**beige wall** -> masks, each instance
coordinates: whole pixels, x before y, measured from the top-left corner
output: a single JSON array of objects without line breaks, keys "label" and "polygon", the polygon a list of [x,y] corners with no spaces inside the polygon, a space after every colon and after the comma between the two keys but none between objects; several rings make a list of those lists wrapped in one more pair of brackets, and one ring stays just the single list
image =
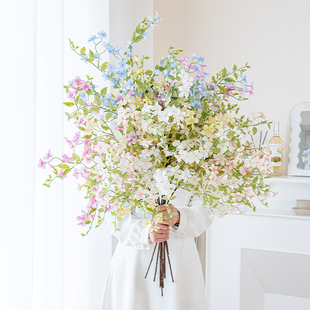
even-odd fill
[{"label": "beige wall", "polygon": [[[225,66],[229,71],[235,62],[239,67],[248,62],[251,67],[247,75],[249,81],[254,81],[255,96],[248,101],[241,104],[243,114],[253,111],[263,111],[270,120],[280,121],[280,133],[285,143],[284,173],[287,169],[290,137],[290,114],[294,106],[301,102],[310,101],[310,81],[309,77],[310,67],[310,0],[304,0],[289,1],[285,0],[193,0],[189,1],[181,0],[154,0],[154,9],[163,18],[155,32],[154,39],[154,57],[155,63],[163,56],[167,55],[168,46],[184,49],[184,55],[195,53],[203,55],[208,65],[208,70],[212,75]],[[267,142],[271,136],[269,132]]]}]

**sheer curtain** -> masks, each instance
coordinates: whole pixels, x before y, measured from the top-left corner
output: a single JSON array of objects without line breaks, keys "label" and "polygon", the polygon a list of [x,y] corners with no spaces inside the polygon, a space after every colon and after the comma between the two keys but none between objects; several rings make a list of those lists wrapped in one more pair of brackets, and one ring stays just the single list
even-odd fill
[{"label": "sheer curtain", "polygon": [[[83,63],[69,48],[68,37],[80,45],[86,45],[89,37],[102,29],[109,32],[109,0],[56,0],[52,1],[36,0],[11,0],[2,3],[0,13],[1,40],[0,75],[2,90],[1,121],[2,136],[1,151],[2,174],[1,181],[1,230],[0,283],[1,309],[12,310],[45,310],[72,309],[76,310],[99,309],[103,285],[111,255],[111,241],[106,227],[102,226],[85,238],[80,237],[81,229],[77,224],[76,217],[85,206],[82,193],[78,195],[76,189],[76,181],[67,179],[63,182],[55,182],[50,190],[42,186],[49,171],[37,169],[37,161],[50,147],[54,154],[61,155],[68,151],[63,139],[64,135],[72,139],[74,133],[64,118],[64,90],[62,86],[78,74],[83,78],[86,74],[95,75],[91,68]],[[95,78],[101,83],[100,75]]]}]

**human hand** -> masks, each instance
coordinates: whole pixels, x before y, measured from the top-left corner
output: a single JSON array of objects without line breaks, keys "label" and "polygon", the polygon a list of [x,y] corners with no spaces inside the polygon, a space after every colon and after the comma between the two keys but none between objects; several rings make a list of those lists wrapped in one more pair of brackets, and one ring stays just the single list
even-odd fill
[{"label": "human hand", "polygon": [[[159,223],[155,224],[155,222],[153,222],[150,229],[149,234],[149,236],[150,240],[154,243],[167,241],[169,238],[169,234],[170,230],[169,229],[170,225],[162,224],[164,223]],[[153,229],[154,225],[155,226],[158,228],[157,230]]]},{"label": "human hand", "polygon": [[[180,213],[171,203],[167,205],[169,206],[164,205],[160,205],[160,212],[158,213],[162,213],[164,219],[162,223],[168,225],[173,225],[180,222]],[[170,219],[170,221],[166,220],[169,219]],[[171,216],[172,214],[172,218]]]}]

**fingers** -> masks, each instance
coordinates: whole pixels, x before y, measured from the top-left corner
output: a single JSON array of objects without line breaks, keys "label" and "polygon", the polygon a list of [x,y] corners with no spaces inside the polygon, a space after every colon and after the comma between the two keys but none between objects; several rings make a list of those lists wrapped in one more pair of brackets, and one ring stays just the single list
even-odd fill
[{"label": "fingers", "polygon": [[161,223],[159,223],[156,225],[158,228],[157,232],[156,230],[150,232],[150,238],[153,243],[159,242],[163,242],[168,240],[169,238],[169,232],[170,234],[169,226],[166,225]]}]

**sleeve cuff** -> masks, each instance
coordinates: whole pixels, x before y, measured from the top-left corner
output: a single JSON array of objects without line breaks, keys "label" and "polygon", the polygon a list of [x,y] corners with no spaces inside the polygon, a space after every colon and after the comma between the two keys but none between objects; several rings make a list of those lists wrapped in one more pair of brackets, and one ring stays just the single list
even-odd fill
[{"label": "sleeve cuff", "polygon": [[179,225],[177,228],[175,225],[171,226],[171,230],[177,235],[181,235],[184,230],[186,226],[187,219],[185,210],[184,209],[188,207],[184,206],[178,206],[177,209],[180,213],[180,218]]},{"label": "sleeve cuff", "polygon": [[142,248],[145,250],[149,250],[152,243],[149,239],[149,230],[151,226],[151,224],[147,225],[143,230],[142,228],[141,236],[141,240]]}]

